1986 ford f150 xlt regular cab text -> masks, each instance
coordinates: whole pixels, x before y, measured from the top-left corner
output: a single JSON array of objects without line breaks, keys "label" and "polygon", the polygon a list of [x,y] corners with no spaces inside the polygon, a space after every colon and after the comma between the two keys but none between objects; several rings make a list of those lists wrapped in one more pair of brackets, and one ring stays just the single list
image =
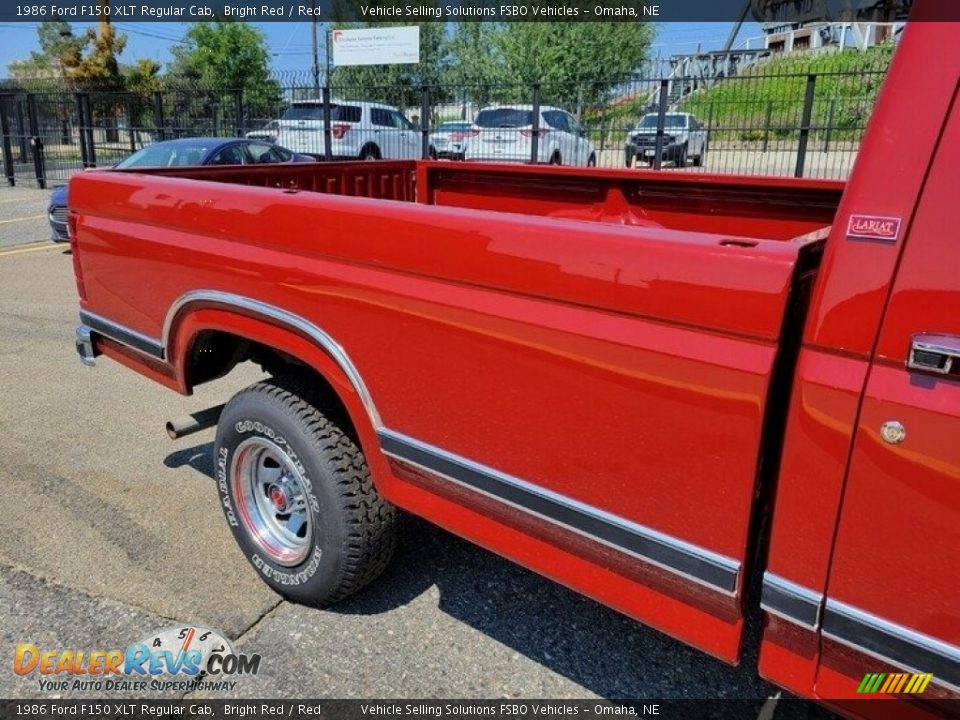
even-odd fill
[{"label": "1986 ford f150 xlt regular cab text", "polygon": [[[960,686],[960,290],[957,195],[960,184],[960,47],[949,24],[917,22],[904,35],[849,182],[591,169],[404,161],[84,172],[70,186],[73,259],[81,305],[77,347],[86,363],[105,355],[183,394],[249,360],[262,365],[271,378],[238,393],[219,414],[214,460],[223,510],[240,546],[264,581],[292,600],[329,604],[357,590],[380,572],[391,554],[396,507],[408,510],[731,663],[739,662],[747,622],[763,620],[759,673],[798,694],[839,704],[854,697],[866,673],[903,674],[915,693],[886,692],[885,697],[955,698]],[[870,704],[842,706],[850,714],[871,714]]]}]

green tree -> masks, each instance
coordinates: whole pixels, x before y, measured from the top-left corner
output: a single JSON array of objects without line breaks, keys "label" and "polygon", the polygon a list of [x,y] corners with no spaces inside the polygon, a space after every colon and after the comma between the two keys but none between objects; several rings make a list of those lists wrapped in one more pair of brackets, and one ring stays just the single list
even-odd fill
[{"label": "green tree", "polygon": [[[542,82],[543,102],[558,104],[578,112],[601,103],[610,96],[614,82],[627,79],[646,58],[655,29],[651,24],[630,22],[524,22],[501,24],[493,37],[494,56],[498,64],[501,81],[520,83],[528,87],[532,82]],[[503,98],[517,100],[529,97],[529,89],[517,87]]]},{"label": "green tree", "polygon": [[170,81],[204,86],[203,90],[194,87],[194,94],[209,93],[208,103],[232,103],[233,91],[241,90],[248,116],[271,117],[281,99],[281,89],[277,81],[270,77],[269,55],[264,34],[253,25],[239,22],[216,21],[194,23],[185,34],[186,44],[173,48],[173,60],[168,70]]},{"label": "green tree", "polygon": [[11,77],[18,79],[55,79],[74,83],[95,82],[101,85],[121,85],[121,69],[117,58],[123,51],[126,45],[126,36],[119,32],[107,21],[102,21],[97,29],[92,28],[76,36],[69,23],[60,21],[47,21],[39,24],[37,30],[40,49],[31,53],[28,59],[11,61],[8,66]]},{"label": "green tree", "polygon": [[80,61],[73,72],[73,78],[80,81],[95,81],[117,85],[122,83],[119,61],[117,57],[125,49],[127,40],[126,35],[118,33],[108,20],[103,20],[96,31],[91,28],[84,35],[85,45],[90,47],[89,51]]},{"label": "green tree", "polygon": [[485,22],[458,22],[448,42],[448,58],[445,70],[445,80],[478,103],[485,104],[491,100],[494,85],[506,82],[515,82],[517,79],[507,77],[507,69],[497,49],[497,39],[502,30],[502,24]]}]

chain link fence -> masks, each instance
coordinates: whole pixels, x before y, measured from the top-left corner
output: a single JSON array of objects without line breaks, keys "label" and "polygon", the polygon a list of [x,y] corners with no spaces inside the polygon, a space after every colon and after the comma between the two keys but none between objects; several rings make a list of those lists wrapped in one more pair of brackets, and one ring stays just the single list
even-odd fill
[{"label": "chain link fence", "polygon": [[742,56],[737,64],[722,54],[705,54],[700,61],[653,65],[632,76],[603,83],[527,83],[320,87],[308,73],[276,75],[271,88],[254,94],[237,89],[161,80],[139,89],[71,85],[52,81],[0,81],[0,122],[4,173],[9,185],[27,183],[45,187],[64,183],[71,173],[84,168],[110,166],[149,143],[176,138],[204,136],[261,138],[321,160],[351,158],[426,158],[591,165],[610,168],[645,167],[686,171],[844,178],[851,168],[892,54],[892,47],[861,53],[851,51],[772,58],[763,52]]}]

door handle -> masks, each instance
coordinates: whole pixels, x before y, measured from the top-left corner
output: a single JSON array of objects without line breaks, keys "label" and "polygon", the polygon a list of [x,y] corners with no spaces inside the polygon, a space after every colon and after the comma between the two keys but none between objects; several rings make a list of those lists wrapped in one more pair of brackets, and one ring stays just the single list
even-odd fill
[{"label": "door handle", "polygon": [[906,365],[910,369],[944,375],[960,370],[960,363],[955,363],[960,357],[960,337],[951,335],[927,333],[923,333],[912,336],[910,351]]}]

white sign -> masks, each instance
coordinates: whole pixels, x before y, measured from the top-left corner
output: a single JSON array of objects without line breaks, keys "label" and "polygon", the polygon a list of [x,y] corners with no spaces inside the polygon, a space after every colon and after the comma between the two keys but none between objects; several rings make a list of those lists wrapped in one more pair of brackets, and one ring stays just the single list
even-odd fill
[{"label": "white sign", "polygon": [[396,27],[331,30],[332,61],[335,66],[378,65],[383,64],[419,64],[420,42],[418,25],[407,27]]}]

